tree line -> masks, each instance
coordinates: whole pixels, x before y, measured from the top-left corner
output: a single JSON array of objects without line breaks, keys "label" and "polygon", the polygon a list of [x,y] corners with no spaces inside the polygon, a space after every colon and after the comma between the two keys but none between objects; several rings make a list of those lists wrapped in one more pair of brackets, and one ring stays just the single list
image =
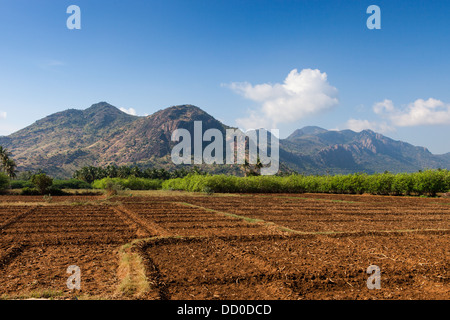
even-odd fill
[{"label": "tree line", "polygon": [[139,178],[152,179],[165,180],[184,177],[190,174],[197,174],[202,175],[204,174],[199,168],[194,166],[192,169],[187,170],[183,168],[170,171],[162,168],[158,169],[154,168],[150,168],[142,169],[137,166],[121,166],[109,165],[105,167],[99,166],[86,166],[74,172],[73,178],[88,182],[89,183],[106,178],[119,178],[126,179],[132,177]]}]

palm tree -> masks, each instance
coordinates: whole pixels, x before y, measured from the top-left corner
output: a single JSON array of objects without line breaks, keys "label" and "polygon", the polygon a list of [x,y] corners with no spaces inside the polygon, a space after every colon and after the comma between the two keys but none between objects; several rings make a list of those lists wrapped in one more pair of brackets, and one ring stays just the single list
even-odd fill
[{"label": "palm tree", "polygon": [[8,153],[6,149],[4,149],[1,145],[0,148],[0,163],[1,161],[0,165],[2,169],[4,165],[8,156]]},{"label": "palm tree", "polygon": [[17,166],[14,160],[12,159],[8,159],[5,166],[4,167],[5,172],[9,175],[8,176],[12,179],[16,177],[16,170]]},{"label": "palm tree", "polygon": [[114,165],[108,165],[105,170],[106,176],[110,178],[114,178],[117,177],[117,167]]},{"label": "palm tree", "polygon": [[132,176],[137,177],[137,178],[142,176],[142,172],[140,168],[137,166],[133,166],[135,167],[132,167],[130,172]]},{"label": "palm tree", "polygon": [[9,175],[10,178],[15,178],[16,176],[16,170],[17,166],[14,160],[10,158],[10,154],[9,153],[6,149],[1,146],[0,147],[0,169]]}]

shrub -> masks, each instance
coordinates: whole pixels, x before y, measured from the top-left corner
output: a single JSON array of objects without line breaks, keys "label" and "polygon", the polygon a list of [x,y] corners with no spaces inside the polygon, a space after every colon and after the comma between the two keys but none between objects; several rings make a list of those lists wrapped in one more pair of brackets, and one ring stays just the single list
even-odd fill
[{"label": "shrub", "polygon": [[119,182],[126,188],[132,190],[154,190],[161,189],[162,181],[163,180],[155,179],[151,179],[141,178],[131,177],[129,178]]},{"label": "shrub", "polygon": [[390,195],[392,191],[392,186],[394,181],[394,177],[396,177],[392,174],[387,172],[387,173],[371,175],[367,178],[366,188],[367,192],[368,192],[375,195]]},{"label": "shrub", "polygon": [[84,181],[76,179],[71,179],[67,180],[54,180],[52,185],[59,189],[92,189],[92,185]]},{"label": "shrub", "polygon": [[207,186],[207,187],[204,188],[203,191],[205,193],[208,195],[210,195],[214,194],[214,193],[213,189]]},{"label": "shrub", "polygon": [[52,197],[49,193],[49,195],[44,195],[43,197],[44,201],[48,202],[49,203],[53,202],[52,201]]},{"label": "shrub", "polygon": [[435,196],[439,192],[443,192],[447,191],[446,175],[448,175],[448,170],[428,170],[420,173],[415,174],[415,182],[414,187],[420,195],[425,194],[429,196]]},{"label": "shrub", "polygon": [[50,195],[57,196],[61,196],[69,194],[65,192],[59,188],[53,185],[52,186],[48,188],[47,193]]},{"label": "shrub", "polygon": [[36,188],[35,188],[26,187],[21,190],[21,195],[41,195],[40,191]]},{"label": "shrub", "polygon": [[27,180],[12,180],[10,183],[11,189],[22,189],[27,187],[29,188],[33,188],[34,186],[34,185],[31,181]]},{"label": "shrub", "polygon": [[38,174],[34,175],[33,176],[31,180],[32,182],[36,187],[39,190],[40,194],[47,194],[49,190],[53,183],[53,179],[45,174],[43,172],[42,174]]},{"label": "shrub", "polygon": [[50,195],[55,196],[60,196],[68,194],[66,193],[60,189],[56,188],[53,186],[52,186],[48,188],[44,194],[38,189],[36,187],[30,188],[31,187],[26,187],[21,190],[21,195],[42,195],[46,196]]},{"label": "shrub", "polygon": [[395,175],[394,179],[391,186],[391,191],[393,195],[411,195],[414,191],[414,177],[412,174],[402,173],[403,174],[399,174]]},{"label": "shrub", "polygon": [[107,189],[107,186],[111,186],[115,184],[122,187],[122,189],[139,190],[154,190],[161,189],[162,184],[162,180],[156,179],[151,179],[130,177],[126,179],[120,178],[106,178],[99,180],[95,180],[92,185],[93,188],[98,189]]},{"label": "shrub", "polygon": [[121,185],[111,180],[107,180],[106,183],[105,188],[107,191],[108,196],[111,196],[118,195],[118,193],[124,189]]},{"label": "shrub", "polygon": [[0,173],[0,191],[2,191],[8,188],[10,184],[10,181],[7,175],[1,172]]}]

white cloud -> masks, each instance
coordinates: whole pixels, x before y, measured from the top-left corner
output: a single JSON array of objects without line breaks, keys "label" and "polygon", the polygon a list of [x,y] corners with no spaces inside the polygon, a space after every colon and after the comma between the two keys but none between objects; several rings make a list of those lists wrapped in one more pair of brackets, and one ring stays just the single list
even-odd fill
[{"label": "white cloud", "polygon": [[261,84],[253,85],[247,82],[241,83],[232,83],[227,86],[237,93],[248,99],[260,103],[259,110],[251,110],[249,117],[236,120],[237,124],[245,129],[254,128],[277,128],[278,124],[295,122],[307,116],[327,111],[338,104],[338,90],[327,82],[327,74],[321,72],[317,69],[303,69],[300,73],[294,68],[288,75],[282,84],[278,83],[274,84]]},{"label": "white cloud", "polygon": [[7,112],[0,111],[0,119],[6,119],[7,117]]},{"label": "white cloud", "polygon": [[396,127],[409,127],[427,125],[439,125],[450,124],[450,105],[433,98],[429,98],[428,100],[418,99],[402,108],[396,108],[394,104],[391,100],[386,99],[373,105],[373,112],[384,120],[380,121],[373,121],[357,119],[353,119],[348,120],[345,127],[355,131],[360,131],[365,129],[369,129],[378,132],[385,132],[394,131]]},{"label": "white cloud", "polygon": [[391,112],[395,110],[393,103],[391,100],[385,99],[385,100],[381,102],[375,103],[373,107],[373,111],[377,114],[381,115],[382,114],[385,112]]},{"label": "white cloud", "polygon": [[347,128],[354,131],[359,132],[368,129],[377,132],[384,133],[396,130],[385,122],[380,122],[365,120],[357,119],[353,119],[353,118],[349,120],[348,120],[345,126]]},{"label": "white cloud", "polygon": [[133,108],[126,109],[126,108],[121,107],[120,110],[125,113],[136,116],[137,114],[135,109]]},{"label": "white cloud", "polygon": [[394,125],[402,127],[426,125],[431,125],[450,124],[450,104],[447,104],[439,100],[433,98],[429,98],[428,100],[419,99],[407,105],[405,108],[401,109],[395,108],[391,100],[386,100],[374,105],[374,112],[379,115],[391,121]]}]

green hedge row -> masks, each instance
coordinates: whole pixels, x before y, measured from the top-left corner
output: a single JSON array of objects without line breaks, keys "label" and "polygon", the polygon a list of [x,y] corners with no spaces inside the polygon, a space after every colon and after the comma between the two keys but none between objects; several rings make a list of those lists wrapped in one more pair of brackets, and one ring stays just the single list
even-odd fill
[{"label": "green hedge row", "polygon": [[450,170],[427,170],[422,172],[393,174],[387,173],[370,175],[364,174],[358,174],[327,176],[313,176],[293,175],[284,177],[272,176],[239,177],[222,175],[189,175],[183,178],[171,179],[163,182],[162,189],[181,190],[196,192],[251,193],[301,193],[305,192],[318,193],[358,194],[367,193],[382,195],[423,195],[434,196],[438,193],[448,192],[450,188]]},{"label": "green hedge row", "polygon": [[[177,178],[164,181],[156,179],[136,178],[132,177],[127,179],[119,178],[106,178],[94,181],[92,187],[96,189],[106,189],[109,184],[117,185],[124,189],[137,190],[152,190],[161,189],[182,190],[196,192],[249,193],[301,193],[305,192],[318,193],[326,193],[357,194],[368,193],[380,195],[423,195],[434,196],[438,193],[450,192],[450,170],[427,170],[422,172],[393,174],[387,173],[370,175],[364,174],[358,174],[327,176],[314,176],[294,175],[282,177],[276,176],[265,176],[241,177],[221,175],[202,175],[190,174],[183,178]],[[83,181],[73,179],[69,180],[54,180],[52,189],[90,189],[91,185]],[[6,176],[0,174],[0,189],[6,189],[10,183],[12,188],[26,188],[30,193],[35,186],[28,181],[9,180]]]},{"label": "green hedge row", "polygon": [[[92,185],[84,181],[76,179],[70,179],[68,180],[53,180],[53,182],[52,186],[57,189],[92,189]],[[10,183],[11,188],[14,189],[33,188],[36,186],[29,180],[11,180]]]},{"label": "green hedge row", "polygon": [[[58,196],[68,195],[69,194],[60,189],[53,186],[52,186],[50,187],[49,187],[45,194],[47,195]],[[20,194],[23,195],[42,195],[42,194],[37,188],[33,187],[26,187],[22,189]]]},{"label": "green hedge row", "polygon": [[130,177],[126,179],[122,178],[106,178],[99,180],[95,180],[92,184],[93,189],[107,189],[107,186],[113,184],[121,186],[123,189],[138,190],[156,190],[162,188],[162,180],[156,179],[151,179]]}]

